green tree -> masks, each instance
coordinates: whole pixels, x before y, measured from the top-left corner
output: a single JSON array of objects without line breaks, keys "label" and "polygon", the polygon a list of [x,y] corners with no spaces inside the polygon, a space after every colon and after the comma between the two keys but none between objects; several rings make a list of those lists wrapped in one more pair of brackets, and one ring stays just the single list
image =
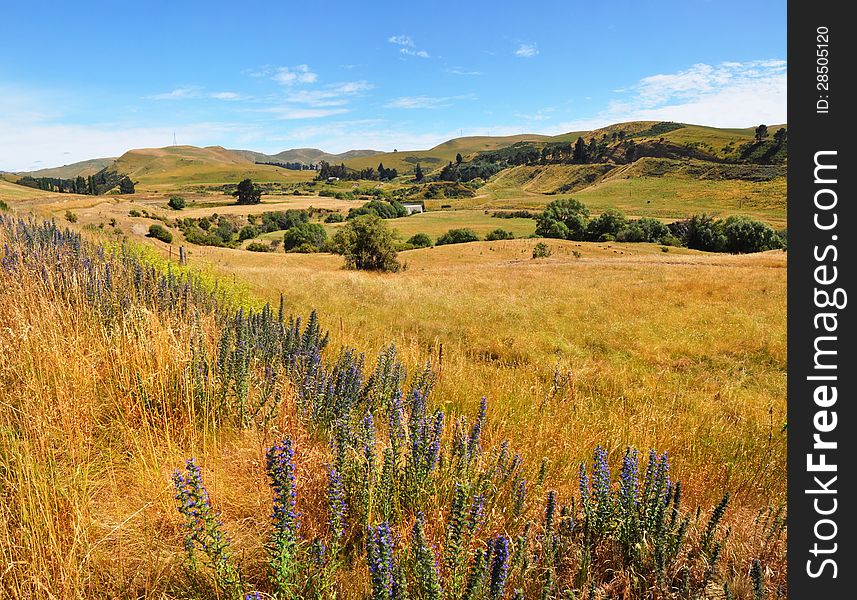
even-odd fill
[{"label": "green tree", "polygon": [[610,208],[605,210],[597,217],[588,223],[586,231],[586,238],[592,241],[615,239],[620,232],[627,227],[628,222],[624,214],[619,210]]},{"label": "green tree", "polygon": [[702,250],[712,252],[721,252],[725,250],[727,245],[727,240],[723,232],[722,222],[715,219],[709,215],[705,214],[695,215],[687,221],[684,241],[688,248]]},{"label": "green tree", "polygon": [[585,205],[577,200],[570,198],[553,201],[548,204],[543,211],[537,218],[536,234],[541,237],[547,237],[580,240],[584,239],[589,218],[589,212]]},{"label": "green tree", "polygon": [[135,185],[133,181],[129,177],[125,176],[119,182],[119,190],[121,194],[135,194]]},{"label": "green tree", "polygon": [[186,206],[186,202],[184,198],[180,196],[171,196],[168,202],[169,207],[175,210],[183,210]]},{"label": "green tree", "polygon": [[396,241],[391,231],[380,217],[372,215],[364,215],[351,220],[339,229],[332,240],[332,249],[345,257],[346,267],[351,269],[390,272],[398,272],[402,267],[397,258]]},{"label": "green tree", "polygon": [[587,160],[587,147],[585,142],[582,137],[578,137],[577,141],[575,143],[573,153],[573,162],[578,163],[585,163]]},{"label": "green tree", "polygon": [[316,223],[303,223],[291,228],[284,235],[283,242],[285,251],[295,250],[300,247],[304,247],[308,251],[318,251],[323,248],[327,239],[327,235],[323,225]]},{"label": "green tree", "polygon": [[766,125],[762,124],[755,129],[755,141],[761,143],[768,134],[768,129]]},{"label": "green tree", "polygon": [[463,158],[461,154],[459,153],[457,153],[455,159],[456,164],[460,164],[463,162]]},{"label": "green tree", "polygon": [[784,128],[779,128],[775,133],[773,137],[774,141],[779,145],[785,143],[787,139],[787,130]]},{"label": "green tree", "polygon": [[420,182],[424,179],[424,174],[421,168],[421,167],[420,163],[417,163],[415,168],[414,175],[415,181]]},{"label": "green tree", "polygon": [[233,196],[237,196],[237,204],[244,205],[258,204],[261,203],[261,190],[258,186],[254,185],[251,179],[248,178],[243,180],[237,185],[237,189],[233,192]]},{"label": "green tree", "polygon": [[750,253],[782,248],[783,244],[782,240],[775,230],[766,224],[748,217],[735,215],[727,218],[722,225],[723,234],[726,239],[725,250],[732,253]]}]

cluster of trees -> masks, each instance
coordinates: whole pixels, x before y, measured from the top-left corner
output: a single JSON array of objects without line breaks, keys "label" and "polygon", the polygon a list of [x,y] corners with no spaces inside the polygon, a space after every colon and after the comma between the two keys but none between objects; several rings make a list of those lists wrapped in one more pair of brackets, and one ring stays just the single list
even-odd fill
[{"label": "cluster of trees", "polygon": [[25,176],[17,180],[17,184],[46,191],[62,193],[71,193],[87,195],[100,195],[118,186],[121,194],[135,194],[135,183],[127,176],[123,176],[116,172],[104,169],[87,177],[79,176],[67,179],[51,177],[39,177]]},{"label": "cluster of trees", "polygon": [[289,252],[313,253],[325,250],[327,245],[327,234],[322,224],[315,223],[301,222],[288,229],[285,233],[283,239],[284,251]]},{"label": "cluster of trees", "polygon": [[462,182],[467,182],[476,179],[482,179],[486,180],[501,170],[504,166],[485,160],[478,160],[470,162],[450,162],[440,170],[437,176],[437,180],[441,181]]},{"label": "cluster of trees", "polygon": [[398,176],[398,171],[394,168],[385,168],[383,163],[379,163],[377,170],[371,167],[366,168],[359,170],[350,169],[342,163],[339,165],[332,165],[325,161],[321,161],[318,166],[318,171],[317,180],[326,180],[333,177],[343,180],[365,180],[388,181],[394,179]]},{"label": "cluster of trees", "polygon": [[318,170],[318,166],[314,164],[306,164],[298,161],[292,162],[263,162],[257,161],[256,164],[275,166],[290,170],[295,170],[299,171],[304,170]]},{"label": "cluster of trees", "polygon": [[498,218],[509,219],[513,218],[536,219],[539,213],[534,212],[527,210],[505,210],[503,211],[495,211],[490,215],[494,218]]},{"label": "cluster of trees", "polygon": [[347,219],[353,219],[360,216],[367,215],[373,215],[385,219],[399,218],[408,216],[407,209],[399,202],[395,200],[387,200],[375,199],[358,208],[351,208],[348,213]]},{"label": "cluster of trees", "polygon": [[564,199],[551,202],[537,218],[536,235],[546,237],[582,241],[650,242],[716,252],[745,253],[756,252],[784,247],[784,238],[766,224],[745,216],[732,216],[722,220],[703,214],[667,225],[656,219],[646,217],[630,221],[620,210],[608,209],[595,218],[590,218],[590,212],[584,204],[574,199]]},{"label": "cluster of trees", "polygon": [[177,219],[175,224],[183,233],[187,241],[197,245],[221,247],[237,247],[239,242],[237,238],[241,228],[240,221],[235,217],[230,217],[223,215],[219,216],[215,214],[209,217]]},{"label": "cluster of trees", "polygon": [[713,252],[748,253],[785,248],[787,243],[785,234],[779,233],[766,224],[746,216],[734,215],[720,220],[706,214],[692,216],[690,219],[670,223],[670,230],[689,248]]},{"label": "cluster of trees", "polygon": [[506,167],[522,165],[567,164],[586,164],[603,162],[610,152],[609,139],[607,135],[603,134],[600,139],[590,138],[588,142],[579,136],[575,143],[565,142],[549,143],[542,146],[541,150],[528,142],[520,142],[506,148],[480,153],[472,164],[485,163],[492,168],[498,171]]}]

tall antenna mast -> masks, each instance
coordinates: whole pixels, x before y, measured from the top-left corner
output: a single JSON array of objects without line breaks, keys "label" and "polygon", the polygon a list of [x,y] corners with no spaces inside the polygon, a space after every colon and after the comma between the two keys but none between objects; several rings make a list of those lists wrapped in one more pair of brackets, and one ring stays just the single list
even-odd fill
[{"label": "tall antenna mast", "polygon": [[173,133],[173,141],[172,145],[175,146],[177,145],[175,130]]}]

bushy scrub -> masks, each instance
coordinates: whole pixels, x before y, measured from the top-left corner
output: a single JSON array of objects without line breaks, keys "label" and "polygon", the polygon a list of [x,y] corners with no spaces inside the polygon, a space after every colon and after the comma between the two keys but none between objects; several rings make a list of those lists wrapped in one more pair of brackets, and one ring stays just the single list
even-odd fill
[{"label": "bushy scrub", "polygon": [[172,243],[173,237],[172,233],[167,229],[163,226],[159,224],[151,224],[148,231],[148,236],[159,240],[166,243]]},{"label": "bushy scrub", "polygon": [[327,239],[327,235],[326,231],[322,225],[317,223],[301,223],[291,228],[284,234],[283,241],[284,248],[287,252],[298,250],[305,253],[317,252],[324,249]]},{"label": "bushy scrub", "polygon": [[168,202],[169,207],[174,210],[183,210],[186,206],[186,202],[184,198],[180,196],[171,196]]},{"label": "bushy scrub", "polygon": [[620,232],[627,227],[628,223],[624,213],[616,209],[607,209],[587,224],[585,236],[587,240],[594,241],[605,241],[608,239],[615,239]]},{"label": "bushy scrub", "polygon": [[534,247],[532,253],[532,258],[534,259],[545,258],[550,257],[552,253],[548,245],[543,242],[538,242]]},{"label": "bushy scrub", "polygon": [[332,241],[331,247],[333,251],[344,256],[347,268],[359,270],[369,270],[389,272],[399,271],[402,267],[397,258],[396,241],[391,231],[380,217],[373,215],[364,215],[352,219],[338,230]]},{"label": "bushy scrub", "polygon": [[339,223],[345,221],[345,216],[338,212],[334,212],[327,215],[324,220],[325,223]]},{"label": "bushy scrub", "polygon": [[536,234],[542,237],[546,237],[575,240],[584,240],[589,220],[589,212],[585,205],[579,201],[571,198],[552,201],[537,218]]},{"label": "bushy scrub", "polygon": [[488,233],[485,237],[486,241],[492,241],[507,240],[514,239],[514,234],[507,230],[501,228],[497,228]]},{"label": "bushy scrub", "polygon": [[441,235],[436,241],[436,245],[442,245],[464,243],[476,241],[479,241],[479,237],[472,229],[466,228],[459,228],[455,229],[452,229]]},{"label": "bushy scrub", "polygon": [[353,208],[349,210],[347,219],[352,219],[364,215],[373,215],[385,219],[399,218],[408,216],[407,211],[403,205],[397,201],[393,200],[388,201],[384,200],[373,200],[358,208]]},{"label": "bushy scrub", "polygon": [[433,246],[433,242],[431,237],[425,233],[417,233],[410,237],[407,241],[408,244],[415,248],[424,248]]}]

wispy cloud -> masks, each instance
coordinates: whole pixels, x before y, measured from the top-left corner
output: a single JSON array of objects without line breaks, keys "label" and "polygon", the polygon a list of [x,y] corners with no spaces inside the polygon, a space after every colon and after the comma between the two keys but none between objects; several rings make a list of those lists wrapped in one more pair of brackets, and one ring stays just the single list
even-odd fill
[{"label": "wispy cloud", "polygon": [[160,93],[144,97],[144,99],[162,101],[180,100],[201,99],[210,99],[230,101],[245,99],[247,98],[235,92],[226,91],[214,92],[207,92],[203,87],[197,86],[188,86],[174,89],[169,92]]},{"label": "wispy cloud", "polygon": [[263,109],[260,112],[271,114],[273,118],[280,120],[293,120],[321,118],[348,112],[347,108],[312,108],[289,106],[276,106]]},{"label": "wispy cloud", "polygon": [[407,35],[395,35],[388,38],[389,43],[399,46],[399,52],[404,55],[409,56],[413,56],[423,58],[429,58],[430,56],[427,51],[417,48],[415,43],[411,37]]},{"label": "wispy cloud", "polygon": [[318,79],[318,75],[312,71],[309,66],[305,64],[301,64],[294,67],[276,67],[272,75],[272,79],[277,82],[284,85],[291,85],[297,83],[313,83]]},{"label": "wispy cloud", "polygon": [[190,86],[188,87],[177,88],[167,92],[151,95],[146,97],[146,99],[157,100],[177,100],[199,98],[203,89],[197,86]]},{"label": "wispy cloud", "polygon": [[446,72],[457,75],[466,76],[477,76],[483,74],[479,71],[475,70],[468,70],[461,67],[456,66],[445,70]]},{"label": "wispy cloud", "polygon": [[515,56],[526,58],[530,58],[534,57],[539,54],[539,51],[536,43],[521,43],[518,47],[514,52]]},{"label": "wispy cloud", "polygon": [[477,97],[473,94],[466,94],[464,95],[439,97],[423,96],[404,96],[395,98],[386,103],[384,107],[388,108],[403,109],[432,109],[448,107],[460,100],[473,100]]},{"label": "wispy cloud", "polygon": [[524,120],[536,122],[545,121],[551,119],[551,115],[546,113],[551,113],[555,111],[555,108],[549,107],[538,111],[534,113],[515,113],[513,116]]},{"label": "wispy cloud", "polygon": [[592,117],[562,124],[567,130],[596,128],[612,123],[634,120],[667,120],[723,127],[745,127],[761,123],[781,123],[786,121],[786,61],[776,59],[741,62],[724,62],[716,65],[696,64],[679,72],[654,74],[643,78],[633,85],[618,91],[628,97],[610,102],[606,109]]}]

